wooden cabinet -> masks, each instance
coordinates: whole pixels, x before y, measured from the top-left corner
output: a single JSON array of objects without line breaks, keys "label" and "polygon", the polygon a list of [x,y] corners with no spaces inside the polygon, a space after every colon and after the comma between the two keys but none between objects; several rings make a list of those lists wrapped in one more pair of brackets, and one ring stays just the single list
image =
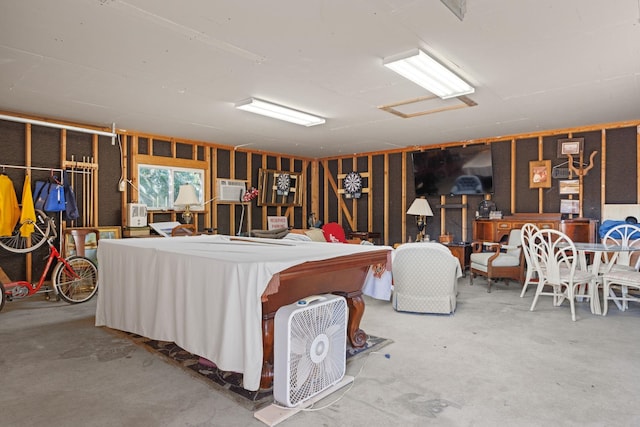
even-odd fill
[{"label": "wooden cabinet", "polygon": [[511,230],[521,228],[526,223],[532,223],[542,229],[553,229],[561,231],[566,234],[575,242],[596,242],[596,236],[598,221],[590,219],[572,219],[562,220],[559,214],[515,214],[511,216],[506,216],[502,219],[478,219],[473,222],[473,241],[506,242]]},{"label": "wooden cabinet", "polygon": [[470,265],[470,256],[472,249],[471,244],[467,243],[448,243],[444,245],[450,250],[450,251],[459,261],[463,274]]}]

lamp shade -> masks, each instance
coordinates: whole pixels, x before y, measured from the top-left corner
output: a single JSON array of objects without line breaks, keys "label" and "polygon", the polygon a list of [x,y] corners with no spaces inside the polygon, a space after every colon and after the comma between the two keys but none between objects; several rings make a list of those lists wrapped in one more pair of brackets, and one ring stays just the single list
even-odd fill
[{"label": "lamp shade", "polygon": [[434,216],[430,206],[428,202],[425,198],[416,198],[413,202],[407,212],[408,215],[427,216]]},{"label": "lamp shade", "polygon": [[178,195],[174,203],[175,206],[183,206],[198,205],[200,202],[197,196],[196,191],[194,186],[190,184],[186,184],[180,186]]}]

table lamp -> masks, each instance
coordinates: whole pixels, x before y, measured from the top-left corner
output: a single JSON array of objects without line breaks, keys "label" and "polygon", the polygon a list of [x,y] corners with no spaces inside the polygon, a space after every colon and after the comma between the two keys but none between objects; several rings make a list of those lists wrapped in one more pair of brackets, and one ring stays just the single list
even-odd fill
[{"label": "table lamp", "polygon": [[418,234],[415,241],[422,241],[424,238],[424,232],[426,225],[426,216],[434,216],[430,206],[428,202],[425,198],[416,198],[413,202],[407,212],[408,215],[416,215],[416,223],[418,230]]},{"label": "table lamp", "polygon": [[199,205],[200,203],[196,193],[195,187],[190,184],[186,184],[180,186],[178,195],[174,203],[174,206],[184,206],[185,210],[182,214],[182,218],[186,224],[190,224],[193,216],[190,210],[191,206]]}]

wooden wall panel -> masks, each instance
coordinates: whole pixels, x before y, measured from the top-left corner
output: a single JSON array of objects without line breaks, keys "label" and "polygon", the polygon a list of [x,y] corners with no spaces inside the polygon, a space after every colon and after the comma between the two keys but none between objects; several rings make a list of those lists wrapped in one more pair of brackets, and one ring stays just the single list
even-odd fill
[{"label": "wooden wall panel", "polygon": [[257,187],[257,179],[253,181],[251,173],[247,169],[247,164],[248,154],[245,152],[235,151],[234,160],[234,167],[235,173],[233,178],[247,181],[247,188],[253,186]]},{"label": "wooden wall panel", "polygon": [[[66,160],[71,161],[73,159],[79,162],[83,161],[92,162],[92,160],[95,156],[92,150],[92,135],[85,133],[66,131]],[[60,163],[57,163],[56,167],[60,167]],[[110,142],[108,142],[109,146]]]},{"label": "wooden wall panel", "polygon": [[198,160],[197,147],[190,144],[186,144],[177,142],[175,145],[175,157],[185,159],[191,159]]},{"label": "wooden wall panel", "polygon": [[[59,168],[60,166],[60,130],[58,129],[39,126],[31,126],[31,136],[33,148],[32,155],[32,166],[42,167]],[[31,181],[36,181],[33,177]],[[20,141],[21,145],[24,141]],[[20,150],[23,150],[22,145]]]},{"label": "wooden wall panel", "polygon": [[149,141],[152,141],[152,155],[154,156],[169,157],[173,157],[172,143],[170,141],[157,138],[154,138]]},{"label": "wooden wall panel", "polygon": [[230,165],[231,157],[231,151],[222,149],[216,149],[215,169],[216,173],[213,175],[217,178],[232,178],[231,173],[231,163]]},{"label": "wooden wall panel", "polygon": [[[402,241],[402,222],[406,215],[406,209],[403,209],[402,199],[403,195],[402,187],[407,184],[402,181],[402,177],[403,157],[401,153],[397,152],[388,155],[388,179],[389,191],[387,209],[388,215],[385,219],[386,227],[391,238],[389,242],[391,244]],[[379,171],[372,171],[373,174],[379,173]]]},{"label": "wooden wall panel", "polygon": [[[326,209],[326,196],[327,192],[326,175],[329,173],[325,169],[324,165],[320,164],[320,162],[316,162],[317,166],[318,177],[317,181],[317,192],[318,196],[316,201],[317,205],[317,208],[311,207],[309,214],[314,214],[317,221],[323,221],[324,216],[323,215]],[[312,188],[313,179],[310,179],[308,183],[308,194],[312,194],[316,189]]]},{"label": "wooden wall panel", "polygon": [[637,156],[636,127],[608,130],[606,133],[606,154],[607,158],[606,179],[606,186],[605,203],[622,203],[631,204],[638,203],[637,196],[637,174],[638,166],[636,160]]},{"label": "wooden wall panel", "polygon": [[[405,154],[403,163],[404,167],[405,184],[404,199],[401,200],[400,210],[404,215],[402,223],[405,227],[401,227],[400,240],[397,242],[406,242],[411,235],[411,241],[415,239],[417,232],[415,221],[415,218],[406,215],[406,212],[409,208],[416,197],[415,192],[415,188],[414,173],[411,152]],[[426,233],[429,234],[433,221],[428,220]],[[432,205],[432,201],[439,203],[439,200],[427,198]],[[402,174],[399,178],[402,179]],[[397,243],[392,241],[391,243]]]},{"label": "wooden wall panel", "polygon": [[98,177],[98,192],[99,198],[98,213],[99,223],[101,226],[114,225],[121,225],[121,194],[118,190],[118,185],[120,181],[120,153],[118,145],[111,145],[111,138],[100,135],[98,145],[98,155],[99,163],[97,175]]},{"label": "wooden wall panel", "polygon": [[[511,178],[512,173],[511,166],[512,146],[511,141],[502,141],[491,144],[494,169],[493,185],[495,193],[491,198],[496,204],[498,210],[501,210],[505,215],[512,213],[511,187],[512,183]],[[473,219],[480,203],[485,197],[469,197],[468,201],[470,213],[469,218],[470,224],[472,224]],[[521,144],[516,142],[516,150],[521,150]],[[526,167],[528,176],[528,163]]]},{"label": "wooden wall panel", "polygon": [[[363,177],[363,187],[368,189],[368,192],[363,193],[360,199],[357,199],[355,205],[356,205],[355,226],[358,231],[368,231],[369,227],[369,223],[370,213],[372,213],[370,206],[375,198],[375,193],[371,187],[370,189],[370,178],[366,177]],[[360,173],[364,173],[369,174],[369,160],[370,156],[363,156],[357,158],[355,170]]]},{"label": "wooden wall panel", "polygon": [[[372,157],[372,171],[379,171],[375,173],[371,173],[369,180],[369,184],[373,193],[372,206],[371,231],[383,233],[387,219],[385,216],[385,209],[386,205],[385,200],[385,179],[387,172],[384,167],[384,155],[376,155]],[[378,172],[383,170],[383,173]]]},{"label": "wooden wall panel", "polygon": [[338,211],[336,202],[337,198],[335,191],[332,185],[332,181],[335,185],[335,178],[338,169],[336,160],[330,160],[326,161],[323,161],[321,165],[322,175],[323,173],[322,184],[323,187],[321,195],[322,203],[322,208],[316,215],[318,221],[320,221],[324,224],[337,220],[337,211]]},{"label": "wooden wall panel", "polygon": [[[552,187],[548,188],[542,190],[543,198],[543,212],[559,212],[560,208],[559,180],[557,179],[550,178]],[[569,137],[563,134],[543,137],[543,149],[542,160],[551,160],[551,166],[556,165],[568,160],[564,158],[557,158],[557,140]]]},{"label": "wooden wall panel", "polygon": [[[583,217],[600,219],[601,209],[600,203],[601,197],[601,185],[602,159],[604,154],[602,148],[602,131],[591,131],[593,132],[573,133],[572,137],[578,138],[580,137],[584,138],[584,162],[587,163],[592,152],[597,151],[598,153],[594,159],[594,166],[583,179],[584,188],[583,191]],[[631,152],[627,152],[624,156],[629,156]]]},{"label": "wooden wall panel", "polygon": [[26,165],[24,144],[26,137],[26,125],[22,123],[0,120],[0,147],[2,147],[2,155],[0,161],[1,164],[17,165]]},{"label": "wooden wall panel", "polygon": [[[515,185],[516,191],[516,208],[518,213],[538,213],[538,189],[529,189],[529,161],[538,160],[538,138],[528,138],[516,141],[516,181]],[[499,205],[497,208],[505,213],[504,206]]]},{"label": "wooden wall panel", "polygon": [[[148,138],[144,137],[138,137],[137,140],[137,154],[142,154],[149,155],[150,153],[150,142]],[[136,151],[133,152],[136,153]]]}]

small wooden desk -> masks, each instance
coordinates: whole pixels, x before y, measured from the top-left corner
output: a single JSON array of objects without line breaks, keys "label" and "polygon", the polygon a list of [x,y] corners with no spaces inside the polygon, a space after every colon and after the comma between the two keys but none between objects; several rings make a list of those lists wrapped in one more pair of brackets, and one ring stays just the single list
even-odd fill
[{"label": "small wooden desk", "polygon": [[346,239],[353,239],[358,238],[362,240],[365,240],[373,242],[375,239],[375,243],[379,243],[379,240],[381,236],[381,232],[358,231],[350,231],[346,233]]},{"label": "small wooden desk", "polygon": [[459,261],[463,274],[466,274],[466,270],[470,265],[470,255],[472,251],[472,244],[465,242],[453,242],[444,244]]}]

